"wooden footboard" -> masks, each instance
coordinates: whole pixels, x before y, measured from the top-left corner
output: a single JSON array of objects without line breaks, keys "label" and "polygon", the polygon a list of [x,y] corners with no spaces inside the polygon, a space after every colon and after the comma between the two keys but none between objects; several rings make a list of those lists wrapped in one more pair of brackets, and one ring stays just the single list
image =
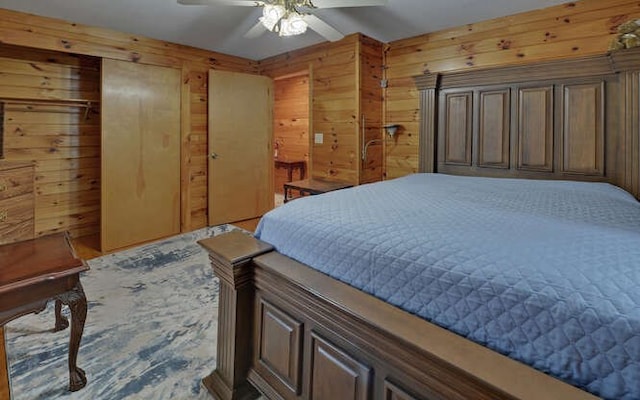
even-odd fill
[{"label": "wooden footboard", "polygon": [[269,399],[471,399],[595,399],[587,393],[436,326],[325,275],[274,251],[270,245],[235,231],[198,242],[209,252],[215,274],[221,279],[216,370],[204,380],[205,387],[218,399],[250,399],[258,396],[256,388]]}]

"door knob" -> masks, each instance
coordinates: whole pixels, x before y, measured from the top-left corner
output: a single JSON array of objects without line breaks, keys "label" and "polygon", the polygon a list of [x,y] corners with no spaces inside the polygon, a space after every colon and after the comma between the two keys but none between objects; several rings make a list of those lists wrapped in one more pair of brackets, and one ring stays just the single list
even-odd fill
[{"label": "door knob", "polygon": [[216,159],[218,158],[218,154],[214,152],[210,154],[210,156],[212,159]]}]

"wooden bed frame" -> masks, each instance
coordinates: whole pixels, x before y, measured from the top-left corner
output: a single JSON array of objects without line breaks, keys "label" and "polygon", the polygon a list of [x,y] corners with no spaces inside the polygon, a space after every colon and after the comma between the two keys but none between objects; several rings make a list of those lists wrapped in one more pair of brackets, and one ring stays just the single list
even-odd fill
[{"label": "wooden bed frame", "polygon": [[[582,399],[595,398],[587,393],[407,313],[276,252],[270,245],[236,231],[199,242],[208,250],[215,273],[220,279],[216,370],[202,381],[217,399],[248,399],[257,397],[256,388],[269,399],[423,399]],[[640,197],[640,50],[627,50],[601,56],[540,64],[416,77],[421,97],[421,171],[484,176],[582,180],[611,182]]]}]

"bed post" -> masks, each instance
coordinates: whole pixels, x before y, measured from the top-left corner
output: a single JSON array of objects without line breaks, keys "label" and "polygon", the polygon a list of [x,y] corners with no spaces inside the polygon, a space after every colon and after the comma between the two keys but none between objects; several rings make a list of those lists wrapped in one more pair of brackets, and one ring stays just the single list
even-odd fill
[{"label": "bed post", "polygon": [[623,104],[624,116],[621,125],[621,134],[624,138],[621,147],[627,154],[622,158],[626,161],[624,172],[624,188],[629,191],[640,201],[640,114],[637,109],[640,103],[640,47],[628,49],[615,51],[608,54],[609,59],[614,71],[621,74],[624,83],[622,88],[624,96]]},{"label": "bed post", "polygon": [[232,232],[199,241],[198,243],[208,251],[215,275],[220,278],[220,287],[218,311],[218,328],[216,368],[212,373],[203,379],[204,386],[218,400],[247,400],[256,398],[259,394],[247,380],[247,376],[252,357],[252,335],[254,290],[253,283],[253,267],[252,258],[274,249],[269,245],[239,231]]},{"label": "bed post", "polygon": [[437,106],[437,93],[439,78],[439,74],[424,73],[426,74],[414,77],[414,81],[419,92],[420,96],[420,114],[419,137],[419,165],[418,172],[436,172],[436,134],[437,126],[436,126],[438,107]]}]

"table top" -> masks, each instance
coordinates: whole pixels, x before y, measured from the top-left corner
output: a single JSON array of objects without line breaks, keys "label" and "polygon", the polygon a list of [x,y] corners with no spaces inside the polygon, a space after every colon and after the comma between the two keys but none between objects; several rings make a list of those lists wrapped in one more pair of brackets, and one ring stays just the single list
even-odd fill
[{"label": "table top", "polygon": [[353,185],[349,183],[342,182],[328,181],[320,179],[314,178],[310,178],[302,180],[285,183],[284,185],[290,188],[295,189],[309,190],[309,191],[321,193],[352,187]]},{"label": "table top", "polygon": [[0,293],[27,286],[44,281],[63,278],[90,269],[85,263],[76,257],[70,244],[66,233],[58,233],[25,241],[7,244],[0,246]]},{"label": "table top", "polygon": [[300,166],[304,166],[305,162],[305,160],[298,160],[278,159],[274,159],[276,167],[280,165],[285,166],[296,166],[296,165]]}]

